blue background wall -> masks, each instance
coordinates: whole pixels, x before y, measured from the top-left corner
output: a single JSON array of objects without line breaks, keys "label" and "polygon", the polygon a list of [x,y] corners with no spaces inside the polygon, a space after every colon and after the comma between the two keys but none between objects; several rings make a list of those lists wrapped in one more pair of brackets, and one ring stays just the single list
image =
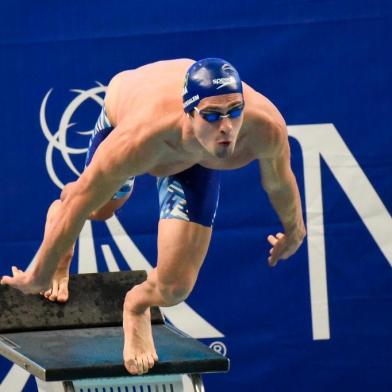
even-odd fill
[{"label": "blue background wall", "polygon": [[[171,0],[164,2],[48,2],[3,2],[0,6],[0,70],[2,89],[0,104],[2,127],[0,146],[0,275],[8,273],[14,263],[23,269],[30,263],[41,241],[46,210],[60,191],[48,175],[45,157],[48,142],[42,132],[39,115],[44,95],[53,88],[45,112],[49,128],[55,133],[66,107],[78,95],[70,89],[88,90],[96,86],[96,80],[105,86],[116,72],[163,59],[181,58],[223,57],[235,65],[245,81],[272,100],[278,106],[288,125],[333,123],[386,207],[389,225],[392,206],[391,155],[391,3],[387,1],[267,1],[185,2]],[[392,278],[391,267],[326,164],[321,163],[331,337],[326,340],[313,340],[310,304],[307,243],[288,261],[271,270],[266,263],[269,246],[265,237],[280,230],[279,222],[259,184],[259,175],[256,162],[242,169],[223,173],[221,200],[211,247],[197,285],[187,303],[226,336],[220,340],[226,347],[232,366],[228,374],[206,376],[205,381],[208,391],[233,391],[243,388],[263,391],[288,391],[367,390],[392,391]],[[132,198],[117,217],[145,257],[154,264],[158,212],[155,179],[149,176],[138,178]],[[79,149],[87,146],[88,137],[76,133],[92,129],[100,107],[90,99],[74,111],[66,145]],[[94,230],[99,270],[108,270],[98,245],[113,242],[104,223],[95,223]],[[304,186],[304,170],[301,150],[297,141],[291,137],[292,163],[302,195]],[[53,162],[57,175],[65,182],[76,179],[59,152],[54,152]],[[0,383],[10,369],[10,362],[0,359]],[[71,157],[75,165],[81,171],[85,156],[81,153]],[[119,267],[128,268],[121,253],[112,247]],[[34,380],[30,378],[24,390],[35,390]],[[76,259],[71,271],[78,272],[78,263]]]}]

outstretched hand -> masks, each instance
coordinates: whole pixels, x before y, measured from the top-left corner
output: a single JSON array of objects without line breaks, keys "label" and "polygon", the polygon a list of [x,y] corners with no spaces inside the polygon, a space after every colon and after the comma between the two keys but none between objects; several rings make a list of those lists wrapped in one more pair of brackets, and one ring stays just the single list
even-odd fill
[{"label": "outstretched hand", "polygon": [[1,285],[8,285],[19,290],[25,294],[37,294],[42,291],[47,289],[46,285],[41,284],[36,282],[33,275],[32,271],[23,271],[14,266],[13,265],[12,270],[13,276],[3,276],[0,282]]},{"label": "outstretched hand", "polygon": [[286,259],[295,253],[303,241],[304,235],[288,235],[281,233],[277,233],[276,236],[270,235],[267,237],[268,241],[272,246],[269,252],[268,262],[271,267],[276,266],[279,260]]}]

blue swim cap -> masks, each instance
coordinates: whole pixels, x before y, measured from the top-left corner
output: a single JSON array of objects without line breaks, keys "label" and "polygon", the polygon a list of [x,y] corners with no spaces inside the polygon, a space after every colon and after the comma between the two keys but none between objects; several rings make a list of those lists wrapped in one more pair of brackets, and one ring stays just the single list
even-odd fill
[{"label": "blue swim cap", "polygon": [[186,113],[191,112],[203,98],[232,93],[242,93],[242,85],[240,77],[236,69],[228,62],[219,58],[207,58],[198,61],[191,66],[187,72],[185,78],[183,96],[183,106]]}]

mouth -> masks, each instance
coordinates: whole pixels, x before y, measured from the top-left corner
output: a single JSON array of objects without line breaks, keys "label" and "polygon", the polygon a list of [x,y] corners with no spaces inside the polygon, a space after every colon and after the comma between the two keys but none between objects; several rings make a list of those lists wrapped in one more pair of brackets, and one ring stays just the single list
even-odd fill
[{"label": "mouth", "polygon": [[222,141],[218,142],[219,145],[228,146],[231,144],[231,141]]}]

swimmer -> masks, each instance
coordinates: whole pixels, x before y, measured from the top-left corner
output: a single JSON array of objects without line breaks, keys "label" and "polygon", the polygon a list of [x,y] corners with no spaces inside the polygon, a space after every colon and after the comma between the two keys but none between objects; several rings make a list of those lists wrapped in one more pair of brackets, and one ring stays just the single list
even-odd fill
[{"label": "swimmer", "polygon": [[286,124],[278,110],[269,100],[242,81],[236,69],[224,59],[208,58],[196,62],[188,59],[162,61],[119,73],[110,81],[102,110],[91,138],[84,171],[77,181],[67,184],[62,191],[60,198],[52,203],[48,211],[43,240],[32,269],[24,272],[13,266],[13,276],[4,276],[1,281],[28,294],[42,294],[51,301],[65,302],[68,298],[69,267],[72,259],[75,242],[86,220],[106,220],[130,198],[136,176],[148,173],[156,177],[159,195],[160,217],[158,228],[158,265],[149,273],[146,281],[136,286],[126,294],[123,310],[124,346],[124,365],[130,374],[146,374],[158,359],[152,336],[150,313],[150,306],[173,306],[186,299],[194,286],[199,272],[208,250],[219,197],[220,171],[240,168],[255,160],[259,162],[263,187],[281,221],[283,232],[267,236],[271,247],[268,262],[271,267],[295,253],[306,236],[298,187],[290,165],[290,153]]}]

